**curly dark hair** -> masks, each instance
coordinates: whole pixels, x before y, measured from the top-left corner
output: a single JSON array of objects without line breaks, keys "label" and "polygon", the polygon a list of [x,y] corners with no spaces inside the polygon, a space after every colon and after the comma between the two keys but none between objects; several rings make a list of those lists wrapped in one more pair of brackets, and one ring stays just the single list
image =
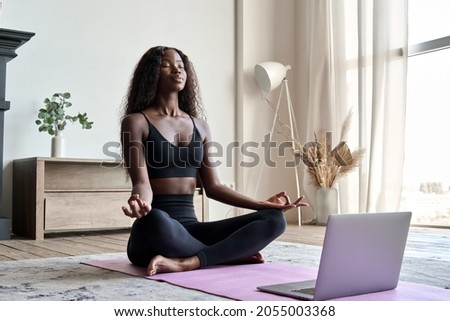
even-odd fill
[{"label": "curly dark hair", "polygon": [[183,90],[179,92],[179,103],[180,109],[192,116],[201,118],[205,118],[196,74],[192,63],[187,56],[180,50],[175,48],[162,46],[157,46],[149,49],[142,57],[136,66],[130,82],[124,108],[124,116],[133,113],[141,111],[147,108],[155,106],[155,100],[158,88],[158,84],[160,65],[163,56],[166,50],[174,50],[181,56],[187,75],[186,83]]}]

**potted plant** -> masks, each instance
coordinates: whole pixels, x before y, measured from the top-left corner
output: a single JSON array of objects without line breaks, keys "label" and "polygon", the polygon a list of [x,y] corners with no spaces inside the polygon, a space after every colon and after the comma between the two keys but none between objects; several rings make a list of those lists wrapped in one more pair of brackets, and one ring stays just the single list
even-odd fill
[{"label": "potted plant", "polygon": [[73,105],[68,101],[71,97],[70,93],[66,92],[64,93],[56,93],[50,98],[45,98],[44,103],[46,107],[39,109],[37,118],[35,122],[39,127],[39,132],[46,132],[52,136],[52,157],[64,157],[64,139],[62,134],[68,122],[74,123],[79,122],[83,129],[91,129],[93,122],[90,122],[86,113],[79,113],[74,116],[68,115],[65,110]]}]

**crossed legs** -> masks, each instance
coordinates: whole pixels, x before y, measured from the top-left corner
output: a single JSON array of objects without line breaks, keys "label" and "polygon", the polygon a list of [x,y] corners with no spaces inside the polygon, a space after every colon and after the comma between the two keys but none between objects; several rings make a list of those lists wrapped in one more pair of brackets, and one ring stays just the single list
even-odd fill
[{"label": "crossed legs", "polygon": [[142,266],[146,266],[149,274],[190,270],[211,265],[230,263],[262,263],[264,258],[258,252],[284,232],[286,225],[283,213],[277,210],[264,210],[214,222],[195,222],[183,225],[170,217],[166,212],[154,208],[147,216],[137,220],[133,226],[128,245],[128,255],[132,263]]}]

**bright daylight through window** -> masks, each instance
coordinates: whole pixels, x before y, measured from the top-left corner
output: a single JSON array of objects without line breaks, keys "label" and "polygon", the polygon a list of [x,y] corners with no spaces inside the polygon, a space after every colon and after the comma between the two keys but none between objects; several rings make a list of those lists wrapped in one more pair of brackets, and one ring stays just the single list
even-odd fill
[{"label": "bright daylight through window", "polygon": [[409,50],[407,82],[406,133],[405,160],[401,209],[412,210],[413,214],[413,224],[440,226],[450,227],[450,170],[447,166],[450,162],[450,149],[447,141],[450,137],[450,125],[448,121],[448,113],[450,102],[450,91],[448,87],[450,80],[450,20],[447,15],[450,10],[450,1],[444,0],[409,0]]}]

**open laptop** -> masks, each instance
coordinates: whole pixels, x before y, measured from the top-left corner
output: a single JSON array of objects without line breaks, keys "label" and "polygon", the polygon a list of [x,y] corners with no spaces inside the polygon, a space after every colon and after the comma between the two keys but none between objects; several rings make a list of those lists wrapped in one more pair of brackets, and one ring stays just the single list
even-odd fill
[{"label": "open laptop", "polygon": [[327,224],[318,273],[317,279],[297,282],[260,286],[257,288],[262,291],[303,300],[323,300],[389,290],[397,287],[411,219],[411,212],[391,212],[389,213],[339,214],[330,215]]}]

